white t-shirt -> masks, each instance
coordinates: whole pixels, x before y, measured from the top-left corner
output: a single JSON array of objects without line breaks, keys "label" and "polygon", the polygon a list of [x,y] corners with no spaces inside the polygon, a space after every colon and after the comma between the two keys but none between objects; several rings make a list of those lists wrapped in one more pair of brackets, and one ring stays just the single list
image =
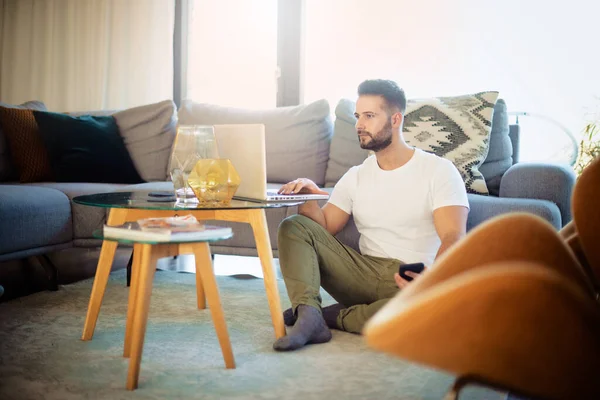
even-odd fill
[{"label": "white t-shirt", "polygon": [[361,165],[352,167],[337,183],[328,201],[354,217],[360,236],[359,246],[362,254],[397,259],[407,263],[422,262],[426,265],[432,264],[441,243],[435,228],[433,218],[433,210],[446,206],[460,206],[469,207],[465,185],[456,167],[448,160],[416,148],[414,154],[406,164],[394,170],[387,171],[380,168],[374,155],[367,158]]}]

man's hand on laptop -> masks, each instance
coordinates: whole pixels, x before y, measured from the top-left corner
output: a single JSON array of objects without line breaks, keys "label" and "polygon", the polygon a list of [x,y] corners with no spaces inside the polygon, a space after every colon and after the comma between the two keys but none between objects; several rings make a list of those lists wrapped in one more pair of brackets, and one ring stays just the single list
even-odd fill
[{"label": "man's hand on laptop", "polygon": [[283,185],[278,191],[279,194],[321,194],[328,195],[329,193],[321,189],[311,180],[307,178],[299,178],[287,183]]}]

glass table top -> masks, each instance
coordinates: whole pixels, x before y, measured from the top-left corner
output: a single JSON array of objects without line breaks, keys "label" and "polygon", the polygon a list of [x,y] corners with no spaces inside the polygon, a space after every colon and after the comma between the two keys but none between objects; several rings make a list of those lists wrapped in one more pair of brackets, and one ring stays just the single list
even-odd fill
[{"label": "glass table top", "polygon": [[233,200],[227,205],[208,205],[196,203],[186,204],[180,203],[173,201],[164,201],[159,197],[152,197],[148,195],[153,191],[146,191],[112,192],[78,196],[73,198],[73,202],[83,205],[107,208],[118,208],[160,210],[222,210],[245,209],[254,209],[277,208],[295,206],[303,203],[303,201],[275,202],[254,202],[238,200]]}]

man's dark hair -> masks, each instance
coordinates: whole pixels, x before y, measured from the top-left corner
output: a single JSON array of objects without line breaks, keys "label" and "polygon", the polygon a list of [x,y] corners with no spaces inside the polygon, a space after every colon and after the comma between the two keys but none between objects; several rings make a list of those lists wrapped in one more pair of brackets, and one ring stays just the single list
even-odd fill
[{"label": "man's dark hair", "polygon": [[381,79],[375,79],[371,80],[366,80],[361,83],[358,88],[358,96],[367,95],[375,95],[382,96],[385,100],[389,109],[393,107],[398,108],[401,114],[404,115],[406,108],[406,97],[403,89],[398,86],[394,81]]}]

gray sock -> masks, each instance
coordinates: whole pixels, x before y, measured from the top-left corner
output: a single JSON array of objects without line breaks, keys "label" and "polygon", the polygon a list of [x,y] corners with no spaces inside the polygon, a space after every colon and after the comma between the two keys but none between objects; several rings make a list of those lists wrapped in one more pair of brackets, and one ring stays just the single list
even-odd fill
[{"label": "gray sock", "polygon": [[300,348],[307,344],[325,343],[331,340],[332,335],[322,316],[316,308],[306,305],[299,305],[297,308],[297,319],[293,327],[289,328],[286,336],[280,338],[274,343],[273,348],[278,351],[288,351]]},{"label": "gray sock", "polygon": [[337,318],[341,310],[347,308],[341,304],[337,303],[332,305],[322,308],[322,314],[325,321],[327,325],[330,329],[340,329],[337,323]]},{"label": "gray sock", "polygon": [[292,308],[288,308],[283,312],[283,316],[284,322],[286,326],[292,326],[294,325],[296,321],[296,317],[293,312],[293,310]]},{"label": "gray sock", "polygon": [[[340,329],[337,323],[337,317],[340,311],[346,308],[346,307],[338,303],[337,303],[322,308],[323,317],[327,325],[331,329]],[[296,317],[293,312],[293,308],[288,308],[283,312],[283,316],[284,322],[286,326],[293,326],[296,321]]]}]

